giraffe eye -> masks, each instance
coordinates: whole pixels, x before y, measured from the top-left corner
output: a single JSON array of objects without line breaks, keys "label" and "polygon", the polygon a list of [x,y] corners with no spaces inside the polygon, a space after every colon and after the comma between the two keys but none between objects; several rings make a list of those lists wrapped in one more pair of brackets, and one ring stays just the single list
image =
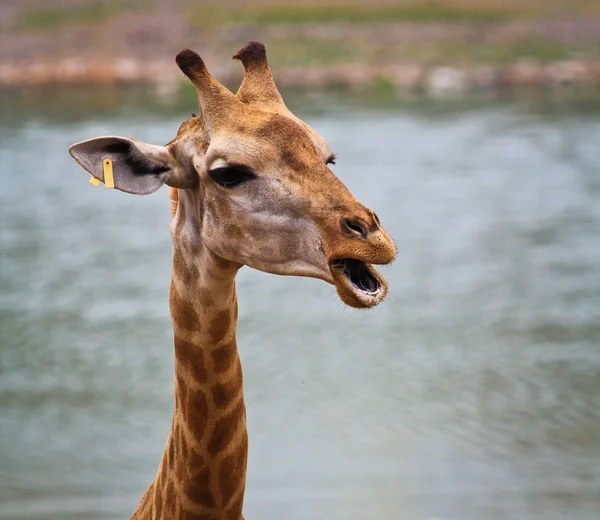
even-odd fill
[{"label": "giraffe eye", "polygon": [[226,188],[231,188],[256,177],[254,174],[249,168],[242,166],[226,166],[213,169],[208,172],[210,177],[219,185]]}]

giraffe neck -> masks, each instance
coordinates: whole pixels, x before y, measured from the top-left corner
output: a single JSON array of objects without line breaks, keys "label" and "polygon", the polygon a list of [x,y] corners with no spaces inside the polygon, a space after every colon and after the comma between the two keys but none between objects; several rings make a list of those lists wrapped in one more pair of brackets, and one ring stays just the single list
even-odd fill
[{"label": "giraffe neck", "polygon": [[238,267],[214,255],[199,242],[176,238],[174,233],[173,274],[170,290],[170,307],[173,321],[175,353],[175,383],[173,424],[155,480],[146,493],[132,518],[201,518],[207,520],[241,520],[247,457],[247,437],[241,366],[236,343],[237,301],[235,289],[235,277]]}]

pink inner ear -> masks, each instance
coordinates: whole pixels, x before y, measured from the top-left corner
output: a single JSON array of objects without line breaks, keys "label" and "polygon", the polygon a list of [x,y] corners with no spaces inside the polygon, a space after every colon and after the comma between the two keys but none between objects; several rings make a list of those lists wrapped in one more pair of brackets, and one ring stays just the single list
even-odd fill
[{"label": "pink inner ear", "polygon": [[130,168],[126,163],[113,161],[113,171],[115,186],[116,189],[129,193],[140,195],[145,195],[153,193],[165,183],[160,174],[138,173]]},{"label": "pink inner ear", "polygon": [[[112,136],[104,136],[71,145],[70,152],[74,159],[96,178],[105,181],[103,163],[106,158],[111,160],[115,188],[125,192],[142,195],[154,192],[164,184],[165,173],[170,171],[170,167],[151,158],[140,150],[134,141],[127,138]],[[153,146],[140,143],[143,147]],[[156,147],[159,151],[161,147]]]}]

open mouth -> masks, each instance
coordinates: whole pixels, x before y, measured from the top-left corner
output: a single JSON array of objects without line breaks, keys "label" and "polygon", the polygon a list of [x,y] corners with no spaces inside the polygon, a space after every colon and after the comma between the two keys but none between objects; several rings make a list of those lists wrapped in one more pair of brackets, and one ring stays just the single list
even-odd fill
[{"label": "open mouth", "polygon": [[355,259],[348,258],[339,260],[332,262],[332,267],[343,270],[343,273],[355,288],[363,292],[375,294],[381,287],[379,280],[370,272],[366,263]]},{"label": "open mouth", "polygon": [[377,272],[372,265],[357,259],[347,258],[333,260],[330,264],[336,287],[340,296],[344,302],[351,306],[360,308],[369,307],[376,305],[384,298],[387,291],[387,286],[384,280]]}]

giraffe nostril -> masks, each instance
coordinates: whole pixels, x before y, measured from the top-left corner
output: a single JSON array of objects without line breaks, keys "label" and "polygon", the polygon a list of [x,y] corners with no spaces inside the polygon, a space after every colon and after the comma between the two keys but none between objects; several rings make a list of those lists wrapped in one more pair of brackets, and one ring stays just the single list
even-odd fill
[{"label": "giraffe nostril", "polygon": [[367,236],[368,230],[366,224],[361,220],[357,218],[342,218],[340,222],[340,226],[342,230],[348,234],[359,235],[364,238]]}]

